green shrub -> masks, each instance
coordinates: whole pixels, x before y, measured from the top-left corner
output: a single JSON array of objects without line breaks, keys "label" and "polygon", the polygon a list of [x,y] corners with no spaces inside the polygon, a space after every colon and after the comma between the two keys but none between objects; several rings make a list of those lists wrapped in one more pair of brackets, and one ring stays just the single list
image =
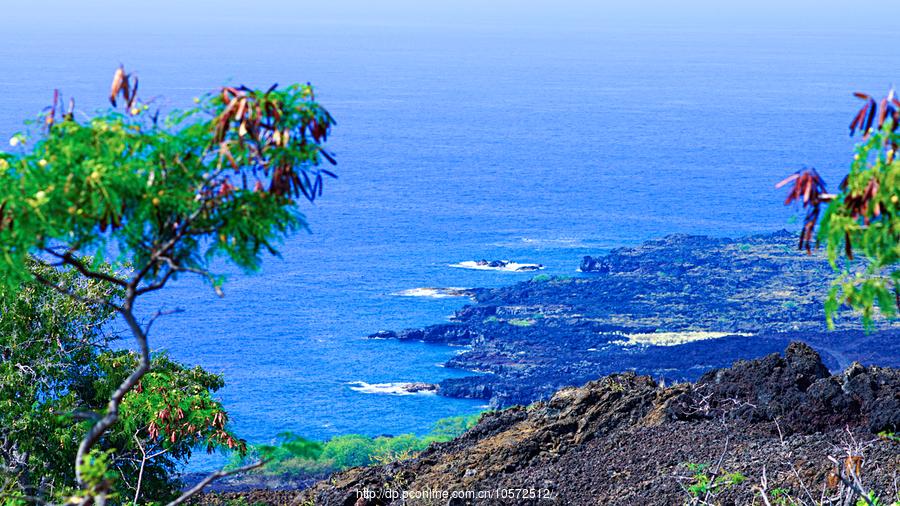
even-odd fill
[{"label": "green shrub", "polygon": [[694,474],[685,489],[693,498],[701,499],[709,495],[714,495],[727,489],[745,482],[747,478],[739,472],[708,473],[709,464],[685,463],[685,467]]},{"label": "green shrub", "polygon": [[429,442],[444,442],[449,441],[463,434],[476,425],[483,413],[479,413],[471,415],[466,415],[444,418],[437,421],[434,425],[431,432],[423,438]]},{"label": "green shrub", "polygon": [[350,434],[336,437],[325,443],[321,456],[321,458],[333,462],[334,466],[341,469],[345,468],[368,465],[372,463],[372,456],[374,455],[377,445],[373,439],[362,435],[354,434]]},{"label": "green shrub", "polygon": [[337,436],[325,442],[319,442],[307,439],[292,433],[279,434],[280,443],[276,445],[261,445],[251,448],[247,456],[242,459],[235,456],[231,467],[237,467],[246,461],[261,458],[265,458],[271,461],[258,473],[274,475],[294,474],[315,475],[324,474],[353,467],[383,464],[413,457],[433,443],[446,442],[458,437],[474,426],[481,417],[481,412],[477,414],[445,418],[437,421],[429,433],[420,437],[413,434],[372,437],[356,434]]}]

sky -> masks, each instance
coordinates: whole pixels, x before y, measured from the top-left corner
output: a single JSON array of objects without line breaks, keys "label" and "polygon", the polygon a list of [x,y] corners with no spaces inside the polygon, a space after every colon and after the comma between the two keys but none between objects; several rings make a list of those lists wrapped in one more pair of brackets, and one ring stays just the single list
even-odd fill
[{"label": "sky", "polygon": [[291,30],[310,23],[320,25],[467,26],[488,28],[509,27],[548,30],[628,30],[673,29],[712,31],[767,29],[853,33],[858,30],[877,29],[878,12],[888,9],[887,3],[870,0],[682,0],[630,0],[626,1],[592,0],[517,1],[511,0],[321,0],[317,1],[297,0],[244,1],[228,0],[157,0],[152,2],[93,0],[31,0],[13,2],[5,0],[0,8],[5,34],[39,36],[53,32],[75,34],[98,30],[127,37],[116,42],[128,44],[127,34],[141,32],[163,33],[188,29],[228,36],[251,36],[254,30]]}]

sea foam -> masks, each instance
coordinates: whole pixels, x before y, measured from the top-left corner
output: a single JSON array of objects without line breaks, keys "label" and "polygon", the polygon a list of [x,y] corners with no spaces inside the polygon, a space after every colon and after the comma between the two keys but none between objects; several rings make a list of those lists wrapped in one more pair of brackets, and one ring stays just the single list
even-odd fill
[{"label": "sea foam", "polygon": [[508,272],[527,272],[545,269],[543,265],[531,263],[518,263],[505,260],[501,261],[502,265],[491,265],[476,261],[465,261],[449,265],[450,267],[477,270],[484,270]]},{"label": "sea foam", "polygon": [[418,384],[414,383],[404,382],[376,383],[372,384],[362,381],[347,382],[351,390],[362,393],[369,394],[381,394],[405,396],[406,395],[436,395],[436,389],[426,390],[410,391],[410,388]]}]

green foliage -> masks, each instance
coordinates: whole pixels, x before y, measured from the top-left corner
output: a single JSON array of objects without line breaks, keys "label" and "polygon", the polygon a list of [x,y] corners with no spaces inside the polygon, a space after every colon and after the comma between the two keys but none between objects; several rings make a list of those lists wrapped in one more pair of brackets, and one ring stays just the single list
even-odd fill
[{"label": "green foliage", "polygon": [[685,463],[685,467],[693,473],[691,480],[686,488],[687,493],[695,498],[703,498],[708,495],[713,495],[740,484],[748,479],[740,473],[735,472],[729,473],[723,473],[719,472],[713,473],[708,472],[709,464]]},{"label": "green foliage", "polygon": [[[826,308],[829,325],[833,325],[833,315],[842,303],[861,311],[864,325],[872,327],[876,306],[884,316],[892,317],[896,315],[895,283],[900,279],[900,272],[893,268],[900,258],[900,235],[896,231],[900,221],[900,216],[893,212],[900,196],[900,162],[893,159],[893,149],[883,150],[900,139],[893,131],[893,120],[888,120],[879,131],[873,130],[866,140],[856,146],[856,153],[843,189],[829,204],[822,219],[818,235],[820,241],[826,243],[829,261],[840,273],[830,292]],[[854,253],[863,255],[866,261],[861,264],[840,263],[841,259],[852,259]],[[859,208],[858,198],[874,189],[864,209]]]},{"label": "green foliage", "polygon": [[279,434],[280,442],[273,446],[262,445],[251,448],[246,456],[233,458],[232,466],[237,467],[249,459],[264,458],[271,461],[259,472],[266,474],[284,475],[289,474],[317,475],[354,467],[389,463],[410,458],[427,448],[430,444],[449,441],[461,435],[474,426],[481,417],[481,413],[473,415],[444,418],[436,422],[431,432],[421,437],[412,434],[372,437],[355,434],[337,436],[325,442],[316,442],[291,433]]},{"label": "green foliage", "polygon": [[476,413],[478,414],[449,417],[440,419],[433,425],[431,432],[423,438],[429,442],[444,442],[449,441],[463,434],[476,425],[480,419],[483,413]]},{"label": "green foliage", "polygon": [[322,458],[332,462],[334,467],[342,469],[352,467],[368,465],[372,463],[372,456],[376,453],[377,445],[375,439],[360,435],[352,434],[335,437],[328,441],[324,446],[322,454]]},{"label": "green foliage", "polygon": [[859,497],[856,502],[856,506],[896,506],[900,505],[900,494],[898,494],[898,500],[890,503],[886,503],[881,500],[875,493],[870,491],[865,498]]},{"label": "green foliage", "polygon": [[114,450],[111,449],[107,450],[95,450],[91,452],[86,460],[80,465],[80,471],[85,483],[85,491],[87,496],[94,497],[103,495],[109,499],[116,499],[117,494],[109,492],[113,488],[117,477],[112,465],[113,455]]},{"label": "green foliage", "polygon": [[[105,331],[113,316],[109,307],[68,297],[38,282],[25,283],[14,298],[0,298],[0,470],[0,483],[11,483],[8,494],[39,495],[38,484],[58,495],[52,499],[62,500],[68,494],[77,495],[72,465],[78,444],[93,421],[86,414],[104,409],[111,392],[134,367],[137,359],[133,353],[110,349],[111,338]],[[149,454],[166,451],[145,464],[141,498],[160,499],[170,498],[180,487],[171,477],[178,464],[187,461],[194,449],[241,448],[242,444],[226,429],[227,415],[211,394],[223,386],[222,378],[197,368],[188,369],[161,355],[153,358],[153,370],[143,378],[139,388],[127,394],[120,409],[122,421],[101,440],[101,448],[92,452],[81,468],[90,495],[101,492],[131,498],[143,450]],[[117,295],[100,282],[86,280],[73,271],[59,271],[32,263],[35,273],[73,288],[86,300]]]},{"label": "green foliage", "polygon": [[[95,253],[97,261],[108,260],[116,271],[134,266],[152,266],[142,281],[151,283],[166,275],[170,260],[185,270],[207,271],[213,258],[223,257],[245,270],[258,269],[261,251],[276,253],[274,246],[286,233],[307,227],[294,198],[302,194],[311,200],[323,191],[323,174],[333,176],[330,171],[315,169],[322,159],[334,160],[321,146],[334,120],[315,100],[311,86],[296,85],[264,92],[242,88],[228,88],[200,99],[196,107],[161,118],[139,106],[124,114],[114,111],[81,121],[68,114],[60,120],[48,115],[43,131],[17,134],[11,141],[14,151],[0,154],[0,276],[9,290],[29,277],[26,265],[30,254],[66,244],[65,250]],[[222,281],[211,274],[208,281],[217,285]],[[166,263],[158,261],[164,245]],[[112,251],[119,252],[111,258],[105,258]]]},{"label": "green foliage", "polygon": [[807,210],[800,242],[801,246],[810,251],[816,226],[815,243],[825,243],[828,258],[836,274],[825,305],[828,326],[834,328],[834,315],[844,305],[860,312],[864,326],[871,330],[878,314],[890,318],[896,317],[900,298],[900,272],[897,268],[900,255],[900,162],[895,157],[900,141],[900,102],[891,90],[886,98],[879,103],[868,95],[856,93],[865,103],[851,123],[851,135],[859,130],[863,139],[856,145],[852,163],[836,194],[827,193],[824,182],[814,169],[804,169],[784,180],[778,186],[793,183],[786,202],[799,202]]},{"label": "green foliage", "polygon": [[536,283],[549,282],[562,283],[570,281],[572,278],[569,276],[558,275],[552,276],[548,274],[538,274],[531,279],[531,281]]},{"label": "green foliage", "polygon": [[771,504],[779,506],[791,506],[798,503],[790,494],[790,491],[785,488],[776,488],[769,490],[770,500]]},{"label": "green foliage", "polygon": [[896,443],[900,443],[900,434],[890,431],[882,431],[878,433],[878,436],[887,441],[895,442]]}]

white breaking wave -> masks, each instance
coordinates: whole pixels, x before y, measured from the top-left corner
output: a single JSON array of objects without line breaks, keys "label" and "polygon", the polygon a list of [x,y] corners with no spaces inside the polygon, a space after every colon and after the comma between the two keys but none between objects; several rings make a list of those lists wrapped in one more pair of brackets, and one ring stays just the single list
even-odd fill
[{"label": "white breaking wave", "polygon": [[465,261],[449,265],[450,267],[461,268],[476,270],[487,270],[509,272],[527,272],[545,269],[543,265],[531,263],[520,263],[503,260],[501,261],[488,262],[482,261]]},{"label": "white breaking wave", "polygon": [[470,295],[465,288],[449,287],[444,288],[430,287],[420,287],[400,291],[391,295],[410,297],[444,298],[457,297],[465,297]]},{"label": "white breaking wave", "polygon": [[401,395],[436,395],[436,389],[412,391],[409,390],[417,384],[413,383],[402,382],[390,383],[378,383],[372,384],[361,381],[348,382],[350,389],[360,393],[373,394]]}]

